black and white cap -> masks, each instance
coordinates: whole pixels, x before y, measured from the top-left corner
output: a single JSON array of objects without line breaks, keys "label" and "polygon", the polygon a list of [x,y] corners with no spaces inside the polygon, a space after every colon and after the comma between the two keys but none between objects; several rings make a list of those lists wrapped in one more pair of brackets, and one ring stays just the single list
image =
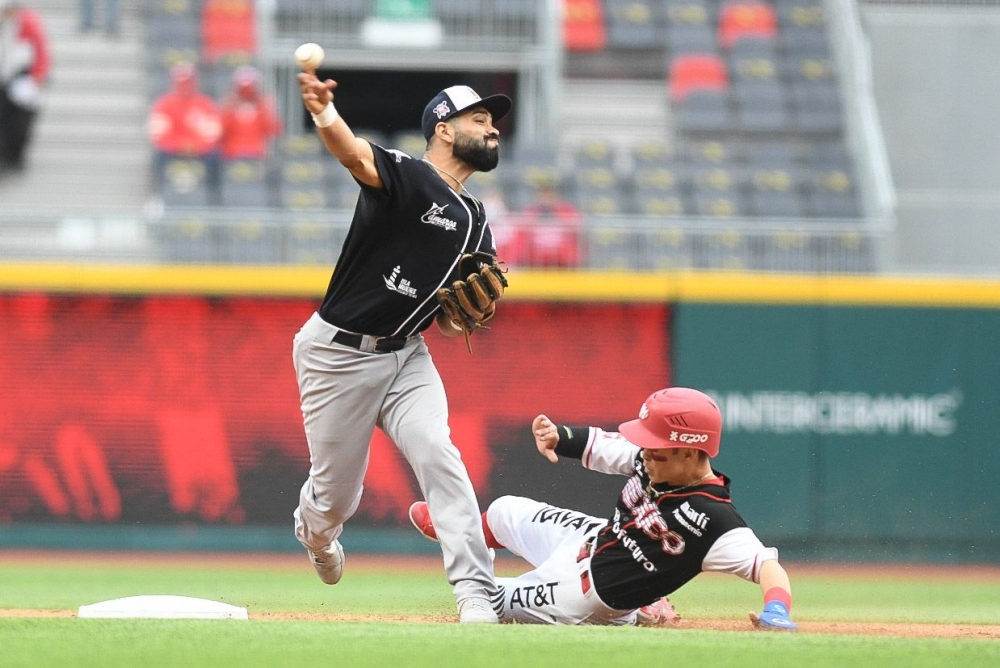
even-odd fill
[{"label": "black and white cap", "polygon": [[483,98],[469,86],[457,85],[445,89],[438,93],[425,107],[422,118],[422,128],[425,139],[429,140],[434,133],[437,123],[445,121],[463,111],[478,106],[484,107],[492,116],[494,123],[504,116],[511,110],[512,102],[508,96],[501,94],[495,94]]}]

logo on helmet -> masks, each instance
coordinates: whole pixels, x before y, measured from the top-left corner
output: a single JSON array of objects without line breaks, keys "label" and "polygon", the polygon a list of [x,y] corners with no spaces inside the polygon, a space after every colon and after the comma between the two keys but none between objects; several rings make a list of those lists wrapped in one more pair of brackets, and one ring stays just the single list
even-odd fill
[{"label": "logo on helmet", "polygon": [[691,444],[706,443],[710,437],[706,434],[680,433],[676,431],[671,431],[669,437],[669,441],[678,441],[684,443]]},{"label": "logo on helmet", "polygon": [[650,415],[649,410],[646,404],[647,403],[643,403],[640,409],[639,416],[637,416],[641,419],[648,419],[649,415]]}]

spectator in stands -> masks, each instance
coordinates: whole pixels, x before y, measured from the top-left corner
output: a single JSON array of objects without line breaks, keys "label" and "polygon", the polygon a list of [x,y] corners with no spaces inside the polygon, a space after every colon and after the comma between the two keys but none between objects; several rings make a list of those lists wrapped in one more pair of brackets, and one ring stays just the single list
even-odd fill
[{"label": "spectator in stands", "polygon": [[546,181],[541,184],[536,192],[534,201],[522,210],[520,220],[520,247],[522,251],[521,264],[538,267],[571,268],[580,265],[579,229],[582,223],[582,216],[578,208],[561,197],[555,182]]},{"label": "spectator in stands", "polygon": [[150,114],[148,127],[151,140],[156,151],[155,166],[157,179],[161,177],[164,164],[169,158],[194,158],[204,160],[211,181],[217,171],[219,139],[221,134],[221,117],[217,107],[211,98],[199,91],[196,66],[188,62],[179,62],[170,71],[171,88],[155,101]]},{"label": "spectator in stands", "polygon": [[[119,7],[119,0],[103,0],[104,12],[104,23],[103,27],[106,35],[115,37],[118,33]],[[80,32],[88,32],[95,28],[95,17],[97,0],[80,0],[79,4]]]},{"label": "spectator in stands", "polygon": [[39,14],[16,0],[0,0],[0,172],[23,170],[25,151],[30,140],[32,128],[41,104],[42,91],[47,81],[50,70],[50,63],[48,39]]},{"label": "spectator in stands", "polygon": [[508,265],[516,265],[520,263],[520,234],[519,229],[506,203],[502,190],[498,186],[490,185],[481,194],[480,199],[488,213],[488,219],[497,249],[497,256]]},{"label": "spectator in stands", "polygon": [[233,73],[231,93],[223,102],[222,113],[221,155],[223,160],[242,159],[266,159],[271,140],[280,133],[280,126],[275,104],[272,99],[261,90],[261,79],[259,71],[251,65],[238,67]]}]

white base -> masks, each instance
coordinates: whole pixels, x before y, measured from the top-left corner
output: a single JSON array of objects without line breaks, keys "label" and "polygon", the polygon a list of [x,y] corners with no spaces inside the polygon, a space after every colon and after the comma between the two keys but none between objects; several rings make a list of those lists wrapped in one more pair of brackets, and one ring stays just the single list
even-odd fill
[{"label": "white base", "polygon": [[247,609],[206,599],[168,595],[143,595],[110,600],[93,604],[80,606],[78,613],[79,618],[148,618],[171,619],[189,618],[198,619],[229,619],[248,620]]}]

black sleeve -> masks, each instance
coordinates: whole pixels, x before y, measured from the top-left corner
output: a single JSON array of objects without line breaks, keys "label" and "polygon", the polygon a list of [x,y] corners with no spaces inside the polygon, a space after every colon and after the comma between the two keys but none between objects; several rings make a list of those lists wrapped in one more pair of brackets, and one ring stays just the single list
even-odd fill
[{"label": "black sleeve", "polygon": [[559,436],[559,441],[555,449],[557,455],[578,459],[582,459],[586,447],[589,441],[590,435],[590,427],[573,427],[565,425],[559,425],[557,428]]}]

